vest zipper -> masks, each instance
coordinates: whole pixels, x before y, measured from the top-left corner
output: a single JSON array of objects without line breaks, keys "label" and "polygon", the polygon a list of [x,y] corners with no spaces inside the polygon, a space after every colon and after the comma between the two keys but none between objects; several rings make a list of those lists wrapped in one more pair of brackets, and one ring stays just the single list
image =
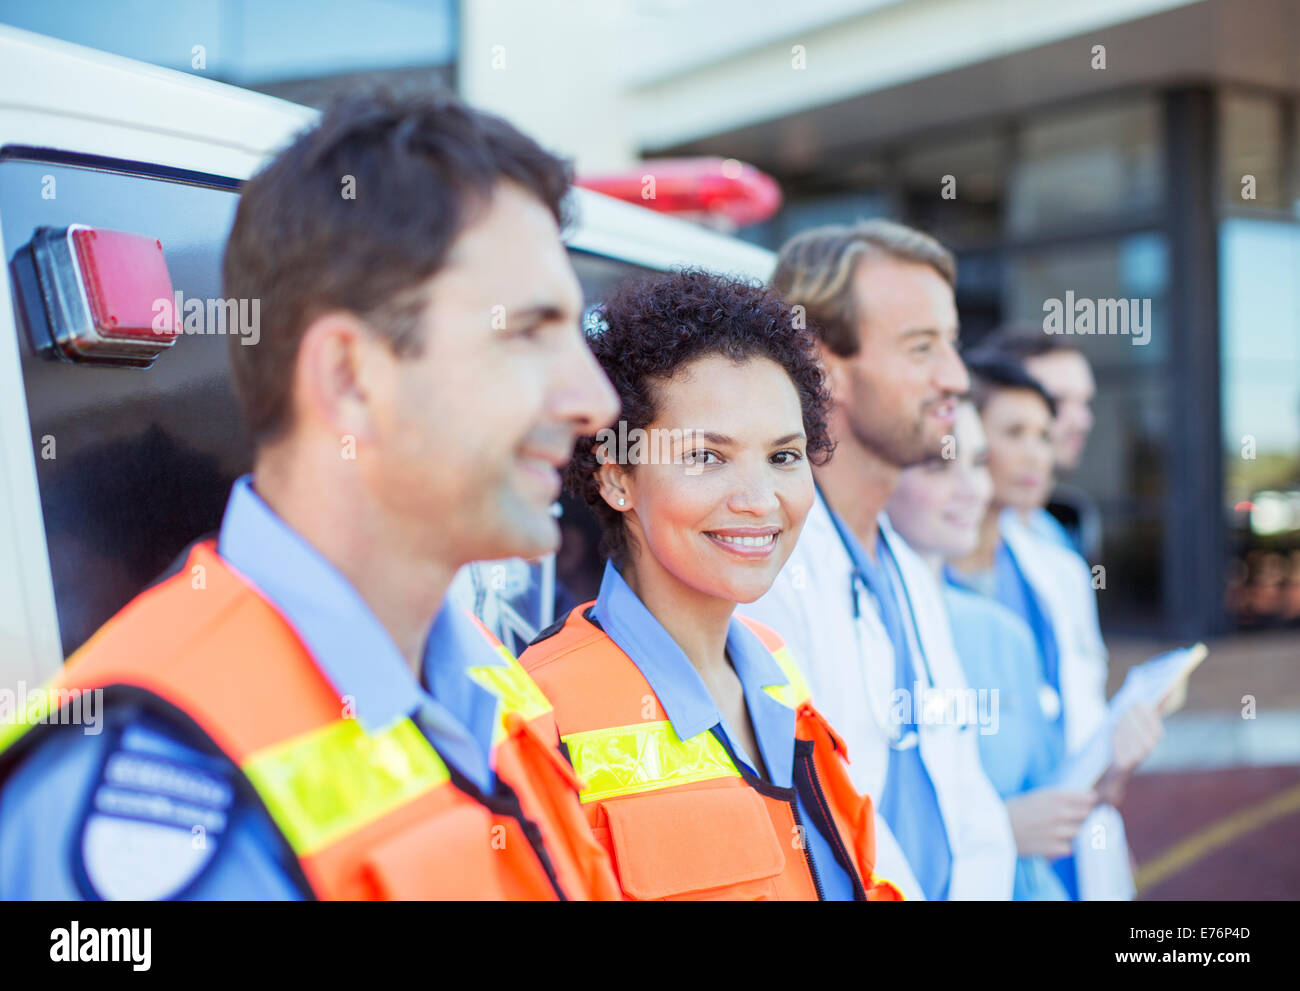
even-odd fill
[{"label": "vest zipper", "polygon": [[866,900],[865,882],[860,878],[858,870],[840,836],[833,819],[829,812],[830,807],[817,774],[812,748],[800,758],[806,770],[810,787],[817,801],[817,808],[827,810],[824,818],[830,818],[826,823],[831,844],[836,856],[846,868],[853,883],[855,899],[860,895],[862,900]]},{"label": "vest zipper", "polygon": [[803,824],[798,808],[797,797],[790,800],[791,809],[796,823],[800,831],[801,846],[814,884],[817,896],[819,901],[826,901],[825,894],[817,867],[808,847],[807,827]]},{"label": "vest zipper", "polygon": [[517,822],[529,845],[559,901],[569,900],[559,881],[558,874],[550,858],[540,827],[526,815],[516,793],[500,775],[494,773],[497,788],[491,793],[485,793],[471,780],[448,762],[444,761],[453,785],[496,815],[509,817]]},{"label": "vest zipper", "polygon": [[541,833],[540,827],[532,820],[523,814],[522,809],[516,818],[520,825],[559,900],[568,901],[569,899],[559,882],[558,876],[545,845],[544,838]]}]

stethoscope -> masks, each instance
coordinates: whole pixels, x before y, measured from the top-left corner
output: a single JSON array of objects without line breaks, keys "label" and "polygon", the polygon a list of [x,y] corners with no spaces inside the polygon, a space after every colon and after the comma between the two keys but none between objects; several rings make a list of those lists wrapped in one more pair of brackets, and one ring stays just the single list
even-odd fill
[{"label": "stethoscope", "polygon": [[[939,719],[915,718],[922,701],[912,699],[912,719],[900,725],[886,715],[882,720],[878,705],[869,702],[877,722],[885,730],[891,749],[905,750],[920,746],[919,726],[926,726],[932,729],[947,727],[959,732],[970,728],[972,724],[968,720],[956,721],[955,716],[955,702],[947,697]],[[905,637],[910,636],[908,646],[911,657],[920,661],[927,693],[936,687],[917,621],[911,595],[885,533],[882,528],[879,544],[884,573],[883,577],[896,592],[901,591],[906,608],[908,629],[903,631]],[[862,572],[855,551],[856,541],[818,487],[817,494],[823,503],[851,565],[850,593],[861,655],[861,635],[856,623],[861,617],[858,592],[864,591],[875,598],[868,580]],[[912,664],[914,675],[917,666]]]}]

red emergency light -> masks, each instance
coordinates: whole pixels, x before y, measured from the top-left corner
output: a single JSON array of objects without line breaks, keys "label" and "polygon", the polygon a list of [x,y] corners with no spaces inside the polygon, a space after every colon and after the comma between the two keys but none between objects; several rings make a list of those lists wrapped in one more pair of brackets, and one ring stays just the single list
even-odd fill
[{"label": "red emergency light", "polygon": [[33,237],[30,248],[53,346],[68,360],[149,367],[164,350],[173,346],[181,330],[173,304],[173,288],[160,240],[142,235],[74,224],[64,228],[40,228]]},{"label": "red emergency light", "polygon": [[735,226],[742,226],[766,220],[776,213],[782,202],[780,188],[774,179],[753,166],[734,159],[712,158],[647,160],[633,169],[611,174],[579,177],[577,185],[663,213],[721,219]]}]

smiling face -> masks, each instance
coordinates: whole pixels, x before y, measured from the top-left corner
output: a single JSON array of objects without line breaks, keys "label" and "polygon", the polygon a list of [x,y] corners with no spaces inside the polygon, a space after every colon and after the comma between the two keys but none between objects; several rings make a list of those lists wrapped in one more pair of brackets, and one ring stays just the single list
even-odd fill
[{"label": "smiling face", "polygon": [[705,596],[733,603],[754,601],[768,590],[791,552],[814,498],[814,484],[805,449],[805,435],[799,394],[785,369],[769,359],[757,356],[738,363],[719,355],[707,355],[680,368],[669,380],[654,383],[657,414],[646,430],[680,431],[688,443],[674,442],[685,464],[604,465],[600,470],[601,494],[608,504],[622,511],[629,538],[628,562],[642,588],[652,583],[674,596]]},{"label": "smiling face", "polygon": [[892,466],[904,468],[938,455],[943,438],[951,432],[957,397],[969,389],[969,379],[957,352],[958,319],[953,289],[931,265],[887,257],[862,260],[853,278],[859,317],[859,352],[849,357],[830,357],[827,362],[836,366],[836,399],[854,442]]},{"label": "smiling face", "polygon": [[999,508],[1011,508],[1021,512],[1033,511],[1046,505],[1052,486],[1053,455],[1051,433],[1052,415],[1042,397],[1029,389],[1007,388],[994,390],[983,408],[982,420],[988,443],[990,473],[994,483],[994,503]]},{"label": "smiling face", "polygon": [[958,404],[950,458],[939,457],[904,470],[887,506],[890,522],[911,546],[923,555],[934,555],[946,560],[970,555],[978,543],[980,525],[993,494],[993,483],[988,467],[988,448],[979,414],[968,400]]},{"label": "smiling face", "polygon": [[560,469],[570,458],[575,437],[596,431],[617,414],[617,396],[591,353],[580,330],[581,291],[550,211],[540,202],[512,183],[501,183],[486,208],[455,242],[444,268],[431,280],[421,326],[423,352],[382,366],[369,386],[376,399],[377,450],[363,469],[371,473],[369,488],[391,517],[407,521],[412,541],[439,541],[441,555],[459,562],[515,556],[535,557],[556,549],[560,532],[548,508],[560,493]]}]

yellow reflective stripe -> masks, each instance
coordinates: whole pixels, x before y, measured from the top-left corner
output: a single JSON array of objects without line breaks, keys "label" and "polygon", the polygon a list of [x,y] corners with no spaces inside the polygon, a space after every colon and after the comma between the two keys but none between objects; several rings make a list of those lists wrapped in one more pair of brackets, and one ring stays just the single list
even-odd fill
[{"label": "yellow reflective stripe", "polygon": [[535,683],[503,645],[498,651],[505,662],[504,666],[496,665],[485,665],[468,668],[467,672],[474,681],[497,696],[506,710],[516,712],[529,721],[552,710],[552,706]]},{"label": "yellow reflective stripe", "polygon": [[810,699],[811,694],[803,675],[788,648],[784,645],[772,654],[787,679],[788,684],[777,686],[769,686],[764,689],[770,696],[789,708],[796,709],[802,704]]},{"label": "yellow reflective stripe", "polygon": [[669,721],[657,721],[576,733],[563,737],[574,769],[584,784],[580,797],[584,803],[723,777],[740,777],[739,773],[721,744],[711,732],[705,731],[685,741],[678,738]]},{"label": "yellow reflective stripe", "polygon": [[31,723],[17,721],[16,715],[10,713],[0,725],[0,753],[2,753],[19,740],[31,727]]},{"label": "yellow reflective stripe", "polygon": [[[82,690],[68,687],[61,683],[69,667],[81,657],[89,655],[94,644],[107,634],[118,620],[114,617],[103,625],[65,661],[61,669],[42,686],[26,690],[27,700],[22,713],[17,712],[16,695],[13,710],[4,703],[6,690],[0,690],[0,754],[12,746],[34,726],[46,722],[64,722],[80,718],[80,710],[67,715],[60,712]],[[89,692],[101,692],[100,688],[85,690]],[[102,718],[102,713],[97,709],[98,718]]]},{"label": "yellow reflective stripe", "polygon": [[[11,690],[0,690],[0,752],[7,750],[35,726],[43,723],[60,724],[87,722],[82,716],[82,704],[74,701],[82,692],[76,688],[59,687],[56,676],[45,685],[24,691],[25,699],[21,699]],[[96,719],[102,715],[95,711]]]},{"label": "yellow reflective stripe", "polygon": [[7,749],[23,736],[35,725],[43,721],[48,711],[48,692],[45,686],[27,692],[25,701],[21,706],[15,692],[7,691],[0,695],[4,703],[0,711],[0,753]]},{"label": "yellow reflective stripe", "polygon": [[906,896],[898,885],[890,879],[882,877],[873,872],[870,879],[869,886],[873,888],[878,886],[885,885],[889,886],[898,895],[900,899],[906,901]]},{"label": "yellow reflective stripe", "polygon": [[482,665],[466,669],[470,677],[478,684],[495,695],[500,700],[499,710],[501,717],[497,721],[493,731],[493,745],[499,744],[505,735],[504,718],[505,712],[514,712],[530,721],[552,710],[552,706],[535,683],[505,646],[499,644],[496,649],[505,665]]},{"label": "yellow reflective stripe", "polygon": [[448,781],[448,769],[411,720],[404,719],[381,733],[369,735],[355,719],[343,719],[250,754],[242,767],[296,853],[306,856],[375,820],[404,803]]}]

